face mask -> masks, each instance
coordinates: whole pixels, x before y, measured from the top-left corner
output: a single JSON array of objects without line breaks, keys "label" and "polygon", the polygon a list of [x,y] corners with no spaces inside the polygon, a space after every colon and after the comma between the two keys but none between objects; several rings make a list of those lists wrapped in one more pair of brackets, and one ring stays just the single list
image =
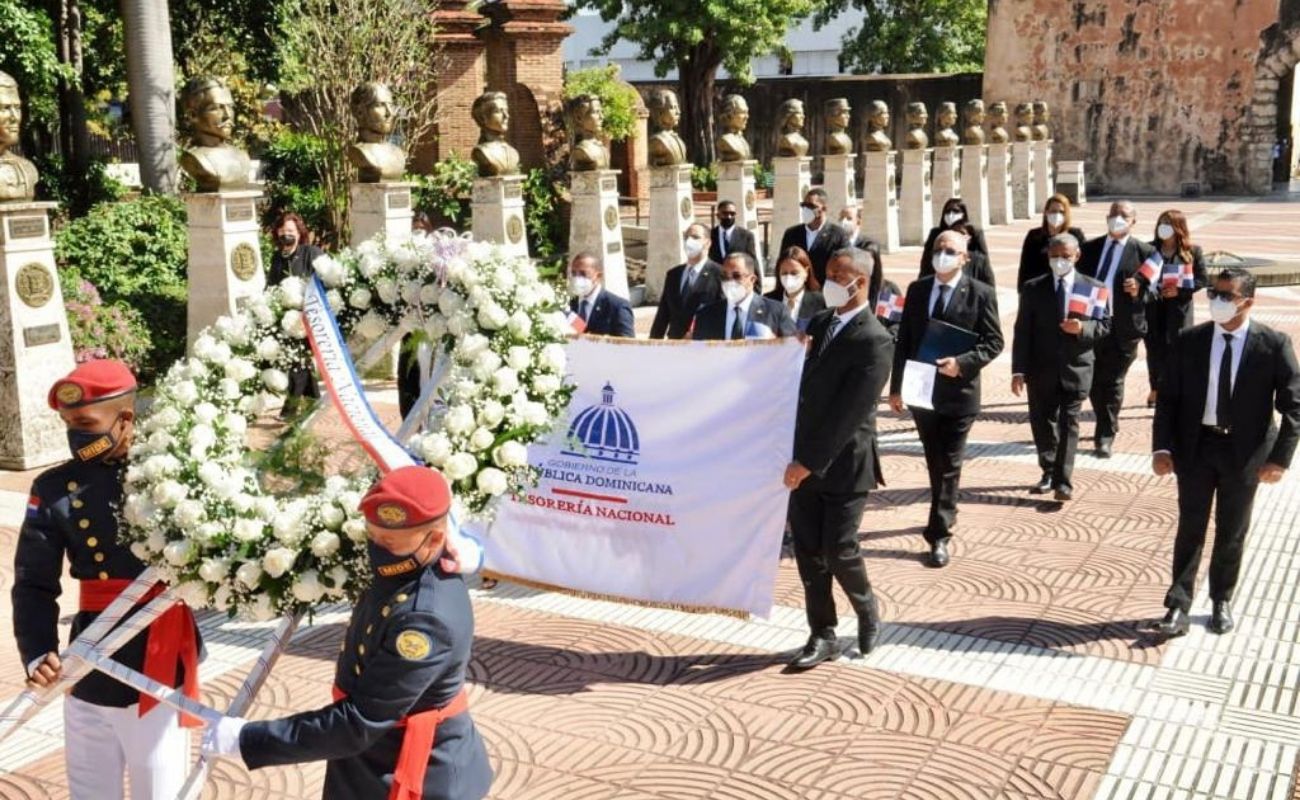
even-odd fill
[{"label": "face mask", "polygon": [[424,562],[419,561],[414,554],[423,549],[435,532],[431,529],[421,542],[410,554],[399,556],[395,554],[371,540],[367,539],[367,550],[372,570],[377,575],[382,578],[394,577],[409,574],[424,566]]},{"label": "face mask", "polygon": [[960,267],[960,257],[957,255],[952,255],[941,253],[935,253],[932,259],[932,266],[937,274],[945,276],[954,272]]},{"label": "face mask", "polygon": [[689,258],[694,258],[700,254],[704,248],[704,241],[694,237],[686,237],[683,242],[685,251]]},{"label": "face mask", "polygon": [[277,237],[277,241],[280,246],[287,248],[296,245],[297,241],[297,236],[283,234]]},{"label": "face mask", "polygon": [[738,304],[745,299],[749,292],[747,287],[742,283],[738,281],[727,281],[722,284],[721,288],[725,298],[730,305],[734,305]]},{"label": "face mask", "polygon": [[965,215],[959,211],[950,211],[943,214],[943,219],[946,225],[951,226],[961,221],[965,218]]},{"label": "face mask", "polygon": [[1175,234],[1174,228],[1169,223],[1162,223],[1157,228],[1157,236],[1160,240],[1165,241],[1172,239]]},{"label": "face mask", "polygon": [[75,458],[84,463],[90,463],[100,460],[115,449],[119,442],[113,434],[113,430],[120,415],[106,431],[102,432],[73,429],[67,429],[67,440],[71,451]]},{"label": "face mask", "polygon": [[853,296],[853,286],[857,283],[856,279],[847,286],[845,286],[834,281],[828,281],[823,288],[824,298],[829,308],[839,308],[845,305],[851,301]]},{"label": "face mask", "polygon": [[1117,234],[1126,232],[1129,228],[1129,224],[1126,218],[1116,216],[1107,218],[1107,223],[1109,231]]},{"label": "face mask", "polygon": [[857,236],[858,226],[851,220],[840,220],[839,224],[851,239]]},{"label": "face mask", "polygon": [[1232,321],[1238,314],[1237,304],[1232,301],[1219,299],[1216,298],[1209,301],[1209,314],[1212,321],[1217,324],[1224,325]]},{"label": "face mask", "polygon": [[794,274],[785,274],[780,276],[780,281],[787,294],[793,294],[802,289],[806,282],[805,276],[796,273]]},{"label": "face mask", "polygon": [[805,225],[811,224],[814,220],[816,216],[816,212],[812,209],[811,209],[802,206],[800,210],[802,223]]},{"label": "face mask", "polygon": [[569,289],[571,294],[578,297],[583,297],[590,293],[593,287],[593,283],[592,279],[584,276],[574,276],[569,278]]},{"label": "face mask", "polygon": [[1053,274],[1058,278],[1063,277],[1071,272],[1073,268],[1073,261],[1067,258],[1050,258],[1049,263]]},{"label": "face mask", "polygon": [[1046,218],[1049,225],[1055,228],[1059,228],[1063,226],[1065,222],[1065,217],[1063,213],[1057,212],[1048,213]]}]

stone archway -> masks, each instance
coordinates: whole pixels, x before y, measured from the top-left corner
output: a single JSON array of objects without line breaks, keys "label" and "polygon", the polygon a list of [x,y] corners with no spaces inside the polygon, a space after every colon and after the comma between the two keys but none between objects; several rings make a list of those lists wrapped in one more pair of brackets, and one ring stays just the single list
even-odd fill
[{"label": "stone archway", "polygon": [[1245,141],[1246,154],[1245,177],[1247,189],[1253,193],[1266,194],[1273,189],[1273,148],[1277,135],[1279,98],[1279,90],[1284,80],[1300,63],[1300,22],[1284,26],[1280,23],[1271,27],[1262,34],[1260,56],[1257,62],[1253,97],[1248,112]]}]

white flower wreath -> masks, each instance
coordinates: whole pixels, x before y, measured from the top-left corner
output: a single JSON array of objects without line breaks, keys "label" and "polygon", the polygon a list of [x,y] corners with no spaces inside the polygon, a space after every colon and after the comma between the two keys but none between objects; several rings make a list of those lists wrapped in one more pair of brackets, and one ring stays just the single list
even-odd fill
[{"label": "white flower wreath", "polygon": [[[221,318],[195,341],[191,356],[172,366],[158,386],[153,408],[140,420],[125,479],[124,532],[136,556],[156,567],[192,607],[210,607],[258,621],[305,610],[318,603],[355,596],[369,582],[364,521],[356,507],[374,474],[329,477],[319,492],[279,498],[262,486],[255,457],[245,442],[249,423],[287,390],[289,369],[311,360],[303,316],[305,282],[291,276],[231,316]],[[565,382],[567,324],[556,295],[528,259],[504,255],[500,248],[443,232],[385,241],[378,238],[313,264],[343,334],[368,345],[407,331],[423,331],[436,347],[437,400],[427,432],[411,437],[408,449],[451,479],[462,516],[490,518],[493,499],[536,483],[526,446],[544,436],[566,408],[573,387]]]}]

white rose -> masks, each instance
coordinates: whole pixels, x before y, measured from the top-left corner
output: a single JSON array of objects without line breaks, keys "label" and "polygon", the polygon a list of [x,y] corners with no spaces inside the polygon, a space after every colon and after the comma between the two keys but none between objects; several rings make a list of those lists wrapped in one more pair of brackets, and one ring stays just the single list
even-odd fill
[{"label": "white rose", "polygon": [[566,353],[564,347],[557,343],[550,343],[543,347],[539,357],[539,361],[542,367],[548,371],[556,373],[561,373],[565,368],[567,361]]},{"label": "white rose", "polygon": [[307,570],[295,578],[291,591],[294,597],[302,603],[315,603],[324,595],[325,587],[321,583],[315,570]]},{"label": "white rose", "polygon": [[372,300],[372,294],[367,288],[357,288],[350,293],[348,300],[348,304],[352,307],[359,310],[365,310],[370,307]]},{"label": "white rose", "polygon": [[262,538],[265,530],[265,524],[261,519],[244,518],[240,518],[235,520],[233,527],[233,536],[238,540],[244,542],[250,542],[258,540]]},{"label": "white rose", "polygon": [[200,581],[186,581],[175,587],[177,597],[192,608],[203,608],[208,605],[210,594],[207,585]]},{"label": "white rose", "polygon": [[495,439],[494,434],[489,430],[481,427],[476,429],[470,437],[469,442],[470,449],[477,452],[485,450],[491,446]]},{"label": "white rose", "polygon": [[340,597],[344,595],[346,586],[348,579],[348,572],[341,566],[336,566],[329,571],[329,579],[332,586],[326,590],[331,596]]},{"label": "white rose", "polygon": [[470,402],[476,398],[481,394],[484,387],[479,383],[468,378],[462,378],[454,382],[451,387],[452,396],[457,400],[463,402]]},{"label": "white rose", "polygon": [[255,297],[246,306],[258,324],[264,326],[271,324],[274,320],[274,314],[269,305],[264,297]]},{"label": "white rose", "polygon": [[205,361],[209,360],[217,343],[217,339],[205,331],[195,340],[192,350],[194,358]]},{"label": "white rose", "polygon": [[519,338],[524,339],[528,338],[532,332],[532,321],[525,311],[520,310],[511,315],[508,322],[507,327],[510,333]]},{"label": "white rose", "polygon": [[257,497],[254,504],[255,513],[258,518],[268,522],[272,520],[278,511],[278,504],[274,497]]},{"label": "white rose", "polygon": [[400,247],[391,249],[389,253],[399,272],[408,273],[418,266],[419,262],[418,254],[408,247]]},{"label": "white rose", "polygon": [[319,558],[327,558],[335,554],[341,545],[341,541],[338,535],[330,531],[322,531],[313,538],[310,548],[312,553]]},{"label": "white rose", "polygon": [[532,354],[529,348],[525,346],[516,345],[510,347],[507,352],[506,363],[510,368],[517,371],[521,371],[529,367],[532,362]]},{"label": "white rose", "polygon": [[190,448],[191,455],[196,458],[202,458],[216,441],[216,435],[212,428],[198,423],[191,429],[187,438]]},{"label": "white rose", "polygon": [[228,431],[235,435],[241,436],[247,431],[247,420],[243,414],[235,412],[229,412],[222,416],[222,424]]},{"label": "white rose", "polygon": [[425,323],[424,327],[424,331],[431,341],[437,342],[443,338],[447,332],[446,321],[442,316],[434,316]]},{"label": "white rose", "polygon": [[215,558],[207,558],[201,564],[198,571],[201,578],[205,581],[213,583],[218,583],[224,581],[228,574],[229,570],[229,564],[225,559]]},{"label": "white rose", "polygon": [[256,351],[258,358],[265,361],[272,361],[279,357],[281,350],[281,346],[278,340],[270,336],[265,336],[257,344]]},{"label": "white rose", "polygon": [[398,288],[396,282],[389,278],[380,278],[375,284],[375,290],[382,302],[390,305],[395,303],[398,299]]},{"label": "white rose", "polygon": [[331,503],[324,506],[320,509],[320,516],[323,524],[330,530],[337,530],[342,524],[346,517],[345,512],[335,504]]},{"label": "white rose", "polygon": [[420,453],[426,462],[436,467],[441,466],[452,453],[452,445],[448,437],[441,433],[433,433],[423,438],[420,444]]},{"label": "white rose", "polygon": [[545,396],[552,394],[561,388],[562,382],[558,376],[551,374],[540,374],[533,378],[532,385],[535,392],[540,395]]},{"label": "white rose", "polygon": [[279,285],[281,302],[284,307],[291,309],[296,309],[302,307],[304,296],[304,282],[296,276],[288,276]]},{"label": "white rose", "polygon": [[480,425],[490,428],[494,428],[500,424],[504,418],[505,414],[505,408],[500,402],[494,399],[490,399],[485,401],[478,415],[478,421]]},{"label": "white rose", "polygon": [[523,308],[532,308],[538,304],[540,299],[538,291],[532,284],[526,283],[521,283],[514,289],[514,297],[516,305]]},{"label": "white rose", "polygon": [[222,526],[215,522],[207,522],[197,526],[191,533],[191,538],[201,546],[205,546],[216,540],[223,532]]},{"label": "white rose", "polygon": [[340,475],[331,475],[326,479],[325,486],[325,495],[331,498],[335,498],[350,487],[350,483],[347,477]]},{"label": "white rose", "polygon": [[492,303],[492,295],[485,286],[475,286],[470,289],[467,296],[467,306],[472,309],[476,309],[485,307]]},{"label": "white rose", "polygon": [[521,418],[526,424],[535,425],[546,425],[550,420],[550,415],[544,404],[536,402],[529,402],[523,405],[521,412]]},{"label": "white rose", "polygon": [[179,410],[172,406],[168,406],[161,409],[151,417],[150,422],[160,428],[166,429],[174,426],[178,424],[182,421],[182,416]]},{"label": "white rose", "polygon": [[213,487],[224,479],[226,473],[218,463],[208,461],[200,464],[197,473],[201,481],[209,487]]},{"label": "white rose", "polygon": [[225,376],[229,379],[239,382],[247,381],[257,375],[257,370],[251,362],[245,359],[239,358],[234,358],[225,365]]},{"label": "white rose", "polygon": [[279,615],[269,594],[259,594],[255,599],[251,606],[245,606],[247,616],[253,621],[262,622],[268,621]]},{"label": "white rose", "polygon": [[511,440],[503,443],[494,450],[493,457],[494,462],[500,467],[507,469],[522,467],[527,465],[528,452],[527,447],[518,441]]},{"label": "white rose", "polygon": [[186,487],[177,481],[169,479],[155,486],[152,493],[153,500],[160,507],[166,509],[173,508],[188,496],[188,491]]},{"label": "white rose", "polygon": [[373,311],[369,311],[357,322],[354,331],[365,340],[371,340],[376,339],[385,333],[388,327],[387,321],[381,316]]},{"label": "white rose", "polygon": [[385,261],[374,253],[362,253],[358,266],[361,275],[367,279],[372,279],[383,268]]},{"label": "white rose", "polygon": [[207,402],[203,402],[196,405],[193,410],[193,413],[198,422],[205,424],[210,424],[216,419],[220,412],[216,406]]},{"label": "white rose", "polygon": [[462,315],[458,314],[447,319],[447,332],[454,337],[460,337],[465,335],[473,326],[471,321]]},{"label": "white rose", "polygon": [[479,472],[476,481],[477,488],[482,492],[491,496],[497,496],[503,494],[508,488],[508,481],[505,473],[495,468],[489,467]]},{"label": "white rose", "polygon": [[219,499],[228,501],[233,499],[243,488],[244,483],[242,478],[239,474],[231,473],[222,475],[222,478],[210,487],[214,495]]},{"label": "white rose", "polygon": [[343,309],[345,302],[341,293],[336,289],[331,289],[326,292],[325,298],[330,310],[336,314]]},{"label": "white rose", "polygon": [[412,280],[403,283],[401,289],[401,296],[404,302],[410,305],[418,303],[421,294],[422,286],[420,282]]},{"label": "white rose", "polygon": [[268,551],[261,560],[261,565],[266,574],[274,579],[280,577],[291,568],[296,558],[296,552],[284,547],[277,547]]},{"label": "white rose", "polygon": [[462,452],[454,454],[447,459],[443,466],[443,472],[452,481],[460,480],[473,474],[478,468],[478,460],[471,454]]},{"label": "white rose", "polygon": [[190,562],[192,555],[191,543],[187,542],[173,542],[166,545],[163,549],[163,556],[168,563],[175,566],[184,566]]},{"label": "white rose", "polygon": [[232,400],[239,399],[242,395],[242,391],[238,382],[229,378],[222,378],[218,384],[218,392],[221,397],[225,399]]},{"label": "white rose", "polygon": [[146,546],[140,542],[133,542],[129,548],[131,553],[137,558],[142,561],[148,561],[152,555]]},{"label": "white rose", "polygon": [[484,374],[489,375],[502,366],[502,359],[498,354],[490,350],[485,350],[477,355],[474,360],[474,366],[477,370],[481,370]]},{"label": "white rose", "polygon": [[272,531],[277,540],[289,546],[296,546],[305,535],[302,516],[290,511],[283,511],[274,516],[272,523]]},{"label": "white rose", "polygon": [[231,359],[231,350],[229,345],[224,342],[218,342],[213,345],[208,356],[205,360],[215,366],[223,366]]},{"label": "white rose", "polygon": [[502,289],[508,291],[514,287],[516,282],[516,277],[509,264],[500,264],[493,272],[494,282]]},{"label": "white rose", "polygon": [[199,399],[199,393],[197,387],[192,381],[182,381],[175,384],[171,387],[171,394],[182,406],[191,406]]},{"label": "white rose", "polygon": [[470,431],[474,426],[474,416],[473,411],[470,407],[463,405],[454,405],[448,411],[444,419],[443,425],[446,430],[453,434],[461,434]]},{"label": "white rose", "polygon": [[151,553],[161,553],[167,542],[163,532],[157,529],[154,529],[149,531],[145,541],[145,545]]},{"label": "white rose", "polygon": [[493,373],[491,381],[500,394],[510,394],[516,391],[519,387],[518,377],[516,372],[508,367],[501,367]]},{"label": "white rose", "polygon": [[487,330],[498,330],[504,327],[507,323],[509,316],[505,309],[493,302],[480,309],[476,317],[479,326]]},{"label": "white rose", "polygon": [[438,307],[442,314],[449,317],[464,307],[465,303],[464,299],[460,294],[453,290],[447,289],[440,294],[437,301]]},{"label": "white rose", "polygon": [[436,284],[426,284],[421,287],[418,298],[421,305],[426,306],[431,306],[435,305],[441,292],[441,288]]},{"label": "white rose", "polygon": [[232,594],[230,587],[223,584],[218,587],[212,598],[211,604],[214,609],[218,611],[225,612],[230,609]]},{"label": "white rose", "polygon": [[280,327],[283,332],[293,338],[305,338],[306,335],[305,324],[302,312],[296,309],[291,309],[286,311],[280,321]]},{"label": "white rose", "polygon": [[244,586],[249,589],[256,589],[263,572],[261,566],[255,561],[244,561],[237,569],[235,573],[236,579]]},{"label": "white rose", "polygon": [[343,533],[352,541],[358,543],[364,542],[367,537],[367,528],[364,519],[357,518],[353,518],[346,521],[342,527]]},{"label": "white rose", "polygon": [[312,267],[316,274],[327,287],[333,287],[339,285],[347,274],[344,266],[328,255],[322,255],[313,260]]},{"label": "white rose", "polygon": [[202,502],[194,499],[186,499],[177,503],[174,513],[174,517],[178,525],[183,529],[190,529],[202,522],[206,515],[206,508]]},{"label": "white rose", "polygon": [[262,370],[261,379],[266,388],[277,393],[282,393],[286,391],[288,387],[288,377],[286,373],[280,370],[272,368]]},{"label": "white rose", "polygon": [[246,515],[253,510],[255,499],[249,494],[241,492],[231,498],[231,503],[237,512],[242,515]]}]

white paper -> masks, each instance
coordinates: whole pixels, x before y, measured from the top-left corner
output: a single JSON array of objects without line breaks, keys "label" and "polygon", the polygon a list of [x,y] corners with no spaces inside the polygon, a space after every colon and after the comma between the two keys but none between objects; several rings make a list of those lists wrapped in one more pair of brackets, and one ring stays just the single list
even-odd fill
[{"label": "white paper", "polygon": [[933,410],[933,395],[937,372],[936,365],[907,359],[902,380],[901,393],[904,404],[911,407],[916,407]]}]

